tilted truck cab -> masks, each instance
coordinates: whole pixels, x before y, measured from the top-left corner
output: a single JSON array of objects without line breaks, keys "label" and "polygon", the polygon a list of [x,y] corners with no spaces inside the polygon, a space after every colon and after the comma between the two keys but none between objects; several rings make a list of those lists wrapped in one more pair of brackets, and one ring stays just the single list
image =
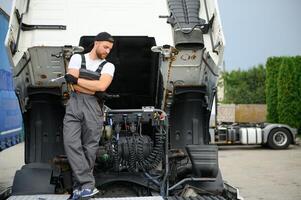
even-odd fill
[{"label": "tilted truck cab", "polygon": [[[183,1],[167,0],[168,16],[163,16],[172,27],[173,45],[164,40],[165,34],[149,16],[154,13],[139,1],[126,1],[122,2],[88,0],[83,2],[59,1],[55,4],[51,1],[15,1],[6,43],[14,69],[14,77],[25,126],[25,164],[16,174],[12,189],[12,199],[25,197],[32,198],[67,198],[72,186],[71,170],[64,152],[62,131],[65,106],[69,98],[70,90],[65,81],[59,78],[65,74],[70,57],[75,53],[88,52],[94,37],[99,31],[108,31],[115,37],[114,47],[107,60],[115,64],[116,69],[113,81],[106,93],[118,94],[120,98],[105,100],[105,121],[94,170],[97,188],[101,191],[97,198],[112,197],[134,197],[142,199],[176,199],[180,197],[184,199],[239,199],[238,191],[224,182],[218,164],[218,153],[216,145],[210,145],[209,121],[218,73],[218,66],[222,63],[224,40],[218,13],[217,1],[197,0],[187,0]],[[130,20],[126,18],[124,7],[131,10],[125,12],[129,15],[140,14]],[[148,6],[159,7],[163,3],[149,2]],[[101,20],[101,16],[112,16],[107,20]],[[157,39],[165,43],[158,46]],[[137,5],[141,6],[142,11],[137,9]]]}]

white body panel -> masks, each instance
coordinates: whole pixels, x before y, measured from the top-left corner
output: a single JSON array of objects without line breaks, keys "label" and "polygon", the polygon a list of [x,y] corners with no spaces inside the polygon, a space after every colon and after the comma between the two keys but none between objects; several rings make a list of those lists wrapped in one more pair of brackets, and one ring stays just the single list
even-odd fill
[{"label": "white body panel", "polygon": [[[41,30],[21,31],[18,47],[18,51],[14,56],[14,64],[16,64],[25,51],[30,47],[37,46],[59,46],[70,45],[77,46],[79,42],[80,37],[84,35],[95,35],[102,31],[107,31],[113,35],[124,36],[129,35],[136,36],[140,35],[147,36],[152,36],[156,38],[157,44],[162,45],[172,43],[170,26],[167,24],[165,19],[159,19],[159,15],[166,15],[167,11],[166,2],[159,0],[146,1],[138,0],[125,0],[127,1],[114,0],[31,0],[29,4],[28,11],[26,12],[27,0],[15,0],[13,7],[19,10],[21,16],[23,12],[23,23],[33,25],[65,25],[67,30]],[[11,15],[10,26],[6,41],[6,46],[8,46],[10,40],[16,41],[19,27],[13,10]]]},{"label": "white body panel", "polygon": [[41,0],[31,0],[29,6],[29,12],[24,17],[24,23],[31,24],[55,24],[66,25],[67,29],[62,31],[50,30],[40,30],[24,32],[24,36],[27,40],[22,44],[26,47],[43,45],[46,46],[55,46],[64,44],[77,45],[79,40],[79,37],[83,35],[95,35],[102,31],[106,31],[114,35],[146,35],[155,36],[162,44],[171,41],[169,26],[165,26],[165,21],[158,18],[158,16],[166,13],[167,9],[164,1],[156,0],[152,1],[130,0],[125,1],[113,0]]},{"label": "white body panel", "polygon": [[[204,19],[208,22],[208,18],[210,20],[213,15],[215,19],[212,26],[212,42],[209,34],[205,34],[204,37],[204,43],[207,50],[214,61],[216,65],[220,67],[222,65],[224,52],[225,42],[220,16],[218,4],[217,0],[200,0],[201,4],[201,6],[200,13],[204,14],[199,16]],[[213,52],[213,47],[219,44],[220,44],[218,48],[217,47],[218,54],[214,53]],[[205,11],[205,1],[207,6],[208,12]],[[208,16],[205,14],[208,13]]]},{"label": "white body panel", "polygon": [[[29,47],[38,46],[59,46],[70,45],[74,46],[78,45],[80,37],[84,35],[95,35],[102,31],[106,31],[112,34],[121,36],[130,35],[134,36],[141,35],[155,37],[158,47],[167,44],[172,45],[172,37],[170,25],[166,23],[166,19],[159,19],[159,15],[168,15],[168,11],[166,1],[162,0],[124,0],[126,1],[115,0],[31,0],[27,9],[28,0],[14,0],[13,7],[19,10],[20,17],[23,13],[23,23],[31,25],[62,25],[66,26],[66,30],[41,30],[21,31],[18,46],[18,51],[14,56],[14,65],[18,62],[23,54]],[[220,65],[223,58],[224,38],[220,21],[217,1],[206,1],[208,12],[205,11],[205,0],[201,0],[200,18],[204,19],[208,22],[207,18],[210,19],[214,13],[215,18],[212,29],[212,42],[209,34],[204,34],[204,41],[206,49],[215,61],[216,65]],[[14,9],[11,14],[10,26],[6,41],[7,48],[11,40],[16,42],[17,38],[19,25],[18,25]],[[217,42],[222,44],[218,47],[219,55],[212,53],[212,44],[216,46]]]}]

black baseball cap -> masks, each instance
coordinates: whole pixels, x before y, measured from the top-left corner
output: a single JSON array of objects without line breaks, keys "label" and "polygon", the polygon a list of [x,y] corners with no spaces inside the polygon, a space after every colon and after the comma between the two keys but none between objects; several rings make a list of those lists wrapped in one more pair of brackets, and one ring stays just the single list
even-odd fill
[{"label": "black baseball cap", "polygon": [[108,41],[113,43],[114,41],[113,37],[108,33],[106,32],[101,32],[95,36],[94,41]]}]

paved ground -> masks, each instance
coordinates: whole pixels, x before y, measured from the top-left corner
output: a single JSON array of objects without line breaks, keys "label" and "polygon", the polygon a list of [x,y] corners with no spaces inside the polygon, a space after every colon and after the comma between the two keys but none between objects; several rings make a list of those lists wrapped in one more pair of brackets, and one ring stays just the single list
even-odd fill
[{"label": "paved ground", "polygon": [[20,169],[21,167],[24,163],[24,143],[19,143],[21,144],[16,145],[5,150],[1,152],[0,153],[0,193],[6,189],[8,187],[12,185],[14,175],[16,170]]},{"label": "paved ground", "polygon": [[[260,146],[220,146],[219,157],[220,167],[224,178],[228,183],[239,188],[241,195],[246,200],[296,200],[301,199],[301,146],[292,146],[286,150],[275,150],[265,149]],[[0,153],[0,192],[5,188],[12,185],[14,172],[22,166],[24,162],[23,156],[24,154],[24,144],[22,143],[1,152]]]},{"label": "paved ground", "polygon": [[230,184],[239,188],[242,197],[247,200],[301,200],[301,146],[292,146],[288,149],[284,150],[277,150],[265,149],[260,146],[253,146],[249,147],[245,146],[223,146],[219,152],[219,160],[220,166],[224,179]]}]

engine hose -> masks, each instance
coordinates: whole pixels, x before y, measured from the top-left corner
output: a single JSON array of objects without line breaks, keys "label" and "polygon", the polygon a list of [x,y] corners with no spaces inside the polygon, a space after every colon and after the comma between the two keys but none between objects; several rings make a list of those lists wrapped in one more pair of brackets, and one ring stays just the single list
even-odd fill
[{"label": "engine hose", "polygon": [[[129,140],[127,140],[129,149],[129,171],[131,172],[135,172],[136,166],[135,168],[136,163],[136,159],[135,146],[135,142],[133,141],[131,142],[131,146],[130,148]],[[133,138],[132,138],[133,140],[135,139]]]},{"label": "engine hose", "polygon": [[149,174],[146,172],[145,171],[144,175],[155,184],[160,187],[160,184],[158,180],[157,180]]},{"label": "engine hose", "polygon": [[150,164],[144,157],[143,152],[143,146],[144,144],[142,139],[140,138],[138,145],[139,147],[138,146],[139,152],[138,154],[139,158],[139,165],[141,170],[145,171],[149,168],[147,166],[151,165]]},{"label": "engine hose", "polygon": [[126,158],[123,158],[121,155],[121,160],[125,161],[122,163],[126,164],[127,169],[129,169],[129,171],[132,171],[132,168],[129,161],[130,157],[131,151],[130,153],[130,149],[129,138],[127,137],[125,137],[125,143],[123,143],[127,146],[129,157],[129,159],[126,160]]},{"label": "engine hose", "polygon": [[113,153],[114,167],[115,171],[119,171],[119,163],[118,148],[118,142],[116,138],[114,136],[112,140],[113,148]]},{"label": "engine hose", "polygon": [[144,166],[143,167],[142,163],[144,159],[143,150],[143,146],[144,144],[142,139],[141,138],[141,137],[138,138],[137,147],[137,158],[138,168],[144,171],[145,171]]},{"label": "engine hose", "polygon": [[[165,136],[157,132],[154,139],[155,143],[153,147],[146,158],[143,151],[150,149],[144,146],[151,143],[151,139],[148,140],[136,134],[131,137],[124,137],[124,142],[118,141],[116,137],[112,137],[112,151],[114,163],[114,171],[118,171],[123,168],[128,170],[130,172],[136,172],[137,170],[141,170],[145,172],[149,170],[153,169],[158,166],[162,159],[163,149],[164,144]],[[119,155],[122,149],[124,152]],[[128,155],[125,153],[128,152]]]},{"label": "engine hose", "polygon": [[161,161],[163,152],[163,148],[165,137],[161,135],[159,135],[160,141],[158,141],[158,146],[156,146],[155,151],[159,152],[158,153],[157,155],[156,153],[155,162],[155,163],[159,164]]},{"label": "engine hose", "polygon": [[155,135],[155,139],[156,143],[155,146],[150,154],[147,158],[143,160],[141,164],[145,170],[149,170],[154,168],[160,163],[163,151],[164,138],[160,133],[156,133]]}]

